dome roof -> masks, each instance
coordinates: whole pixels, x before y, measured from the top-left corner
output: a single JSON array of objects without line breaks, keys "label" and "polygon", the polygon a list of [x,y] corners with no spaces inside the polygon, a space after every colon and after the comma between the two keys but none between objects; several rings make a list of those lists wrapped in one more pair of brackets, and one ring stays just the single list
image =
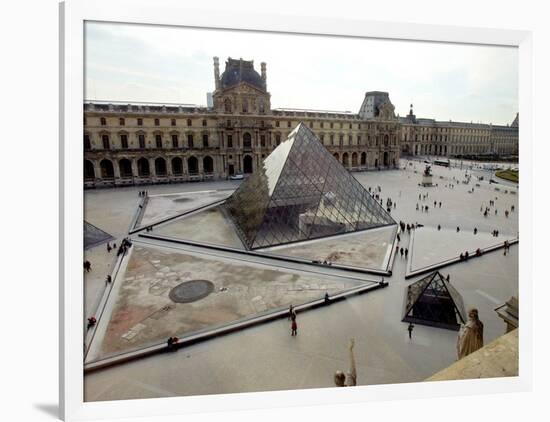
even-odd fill
[{"label": "dome roof", "polygon": [[261,76],[254,68],[253,61],[248,61],[240,59],[237,60],[229,58],[226,62],[225,70],[221,76],[221,88],[224,89],[237,85],[242,82],[248,83],[265,92],[265,86]]}]

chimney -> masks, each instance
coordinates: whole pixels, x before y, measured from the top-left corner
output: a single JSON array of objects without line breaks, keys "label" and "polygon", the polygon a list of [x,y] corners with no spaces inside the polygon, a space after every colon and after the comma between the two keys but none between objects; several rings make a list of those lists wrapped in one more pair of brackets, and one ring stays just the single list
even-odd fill
[{"label": "chimney", "polygon": [[266,89],[267,89],[267,85],[266,81],[267,77],[266,70],[266,64],[265,62],[261,62],[261,77],[263,81],[264,87]]},{"label": "chimney", "polygon": [[220,89],[220,79],[219,64],[219,60],[218,56],[213,58],[214,62],[214,70],[215,84],[215,88],[216,90]]}]

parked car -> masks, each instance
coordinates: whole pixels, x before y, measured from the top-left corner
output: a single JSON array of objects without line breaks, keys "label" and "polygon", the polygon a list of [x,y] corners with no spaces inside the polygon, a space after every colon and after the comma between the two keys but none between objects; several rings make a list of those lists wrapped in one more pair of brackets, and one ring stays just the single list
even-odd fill
[{"label": "parked car", "polygon": [[228,178],[231,180],[242,180],[244,179],[244,175],[239,173],[237,174],[232,175]]}]

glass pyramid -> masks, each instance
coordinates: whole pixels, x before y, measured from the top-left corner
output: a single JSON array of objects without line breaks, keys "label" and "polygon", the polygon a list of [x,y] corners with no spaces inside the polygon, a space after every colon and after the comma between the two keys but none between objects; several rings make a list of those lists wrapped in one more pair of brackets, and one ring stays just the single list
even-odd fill
[{"label": "glass pyramid", "polygon": [[447,282],[439,272],[434,272],[407,287],[407,293],[405,299],[405,313],[402,322],[413,322],[426,325],[455,330],[459,330],[460,324],[466,323],[466,316],[462,297],[452,284]]},{"label": "glass pyramid", "polygon": [[236,226],[242,241],[248,249],[261,248],[352,232],[388,225],[397,224],[391,217],[356,179],[343,167],[321,143],[308,127],[300,123],[280,145],[264,160],[255,173],[248,178],[225,202],[224,209]]}]

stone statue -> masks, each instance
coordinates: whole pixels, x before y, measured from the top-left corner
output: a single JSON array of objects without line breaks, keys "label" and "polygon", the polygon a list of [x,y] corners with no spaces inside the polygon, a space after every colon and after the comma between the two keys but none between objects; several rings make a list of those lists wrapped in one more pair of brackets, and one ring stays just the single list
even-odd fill
[{"label": "stone statue", "polygon": [[479,319],[477,309],[471,309],[468,314],[468,319],[467,323],[461,326],[457,341],[457,348],[458,360],[470,354],[483,347],[483,324]]},{"label": "stone statue", "polygon": [[335,385],[339,387],[356,386],[357,384],[357,373],[355,360],[354,353],[353,349],[355,344],[354,339],[352,338],[349,345],[350,369],[347,375],[340,371],[336,371],[334,375],[334,379]]}]

